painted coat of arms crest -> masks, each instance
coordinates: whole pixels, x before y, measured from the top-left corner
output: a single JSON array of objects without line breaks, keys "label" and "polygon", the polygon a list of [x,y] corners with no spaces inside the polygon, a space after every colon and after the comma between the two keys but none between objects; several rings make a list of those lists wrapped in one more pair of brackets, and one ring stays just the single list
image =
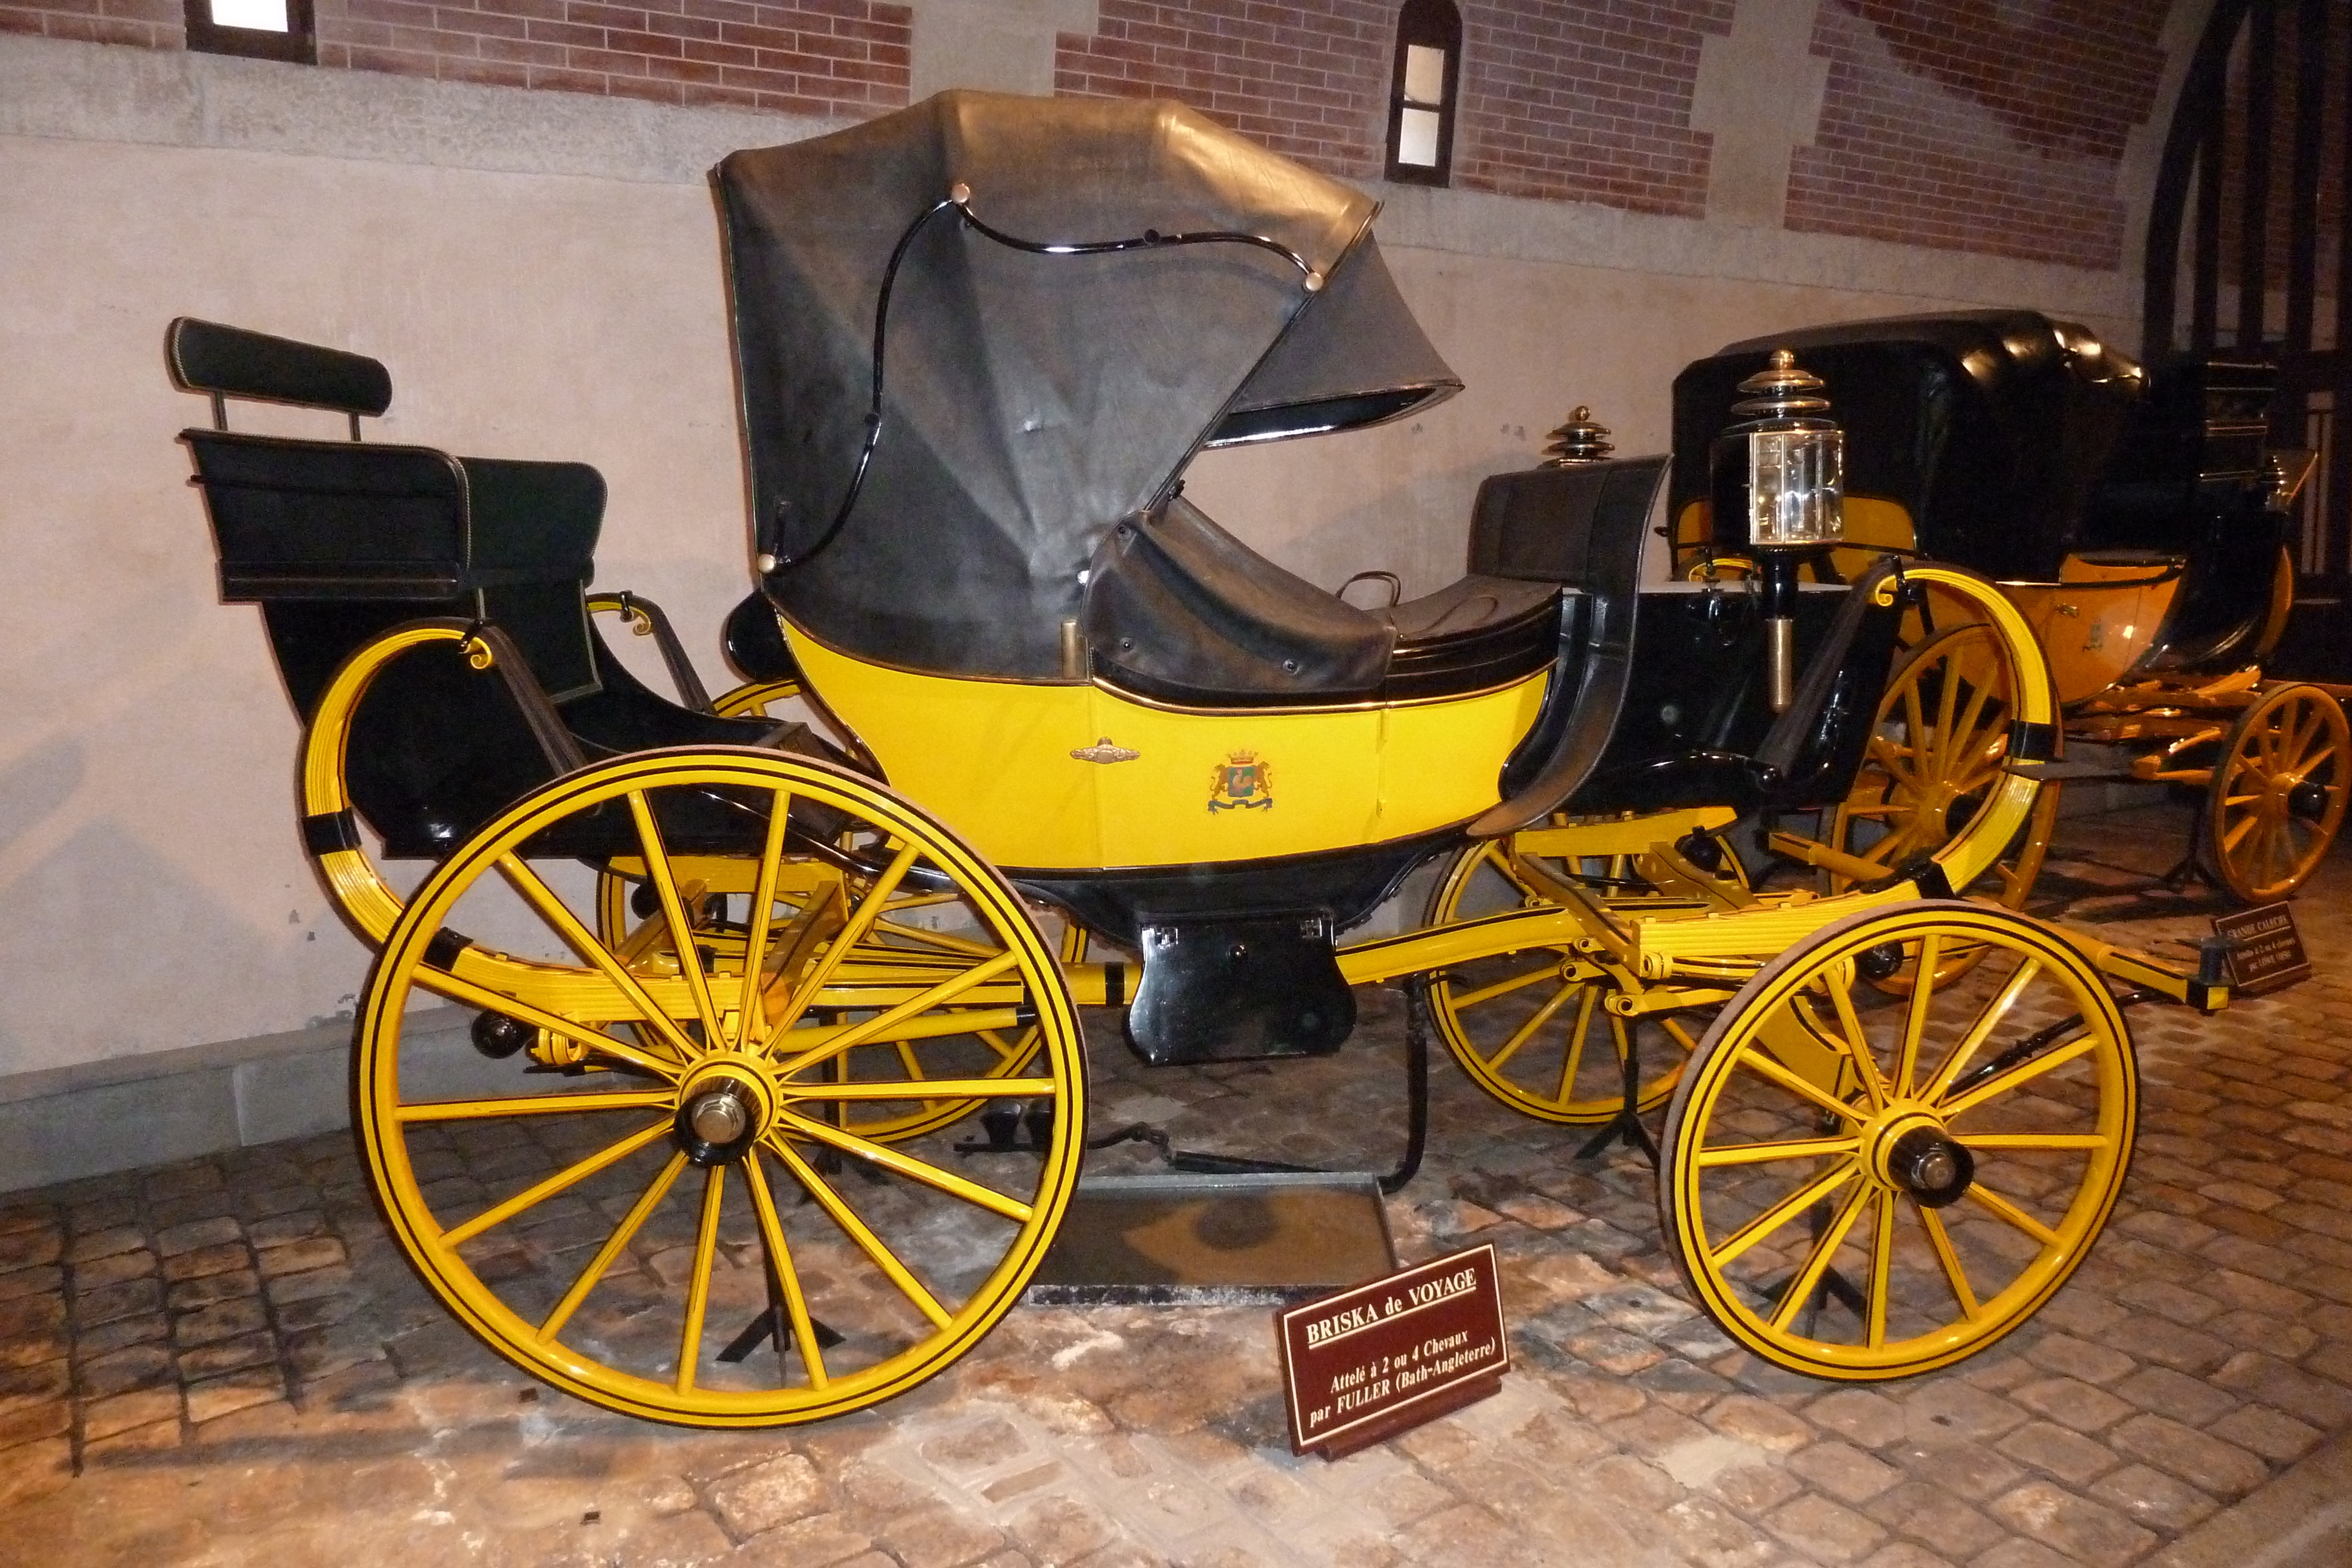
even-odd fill
[{"label": "painted coat of arms crest", "polygon": [[1211,812],[1234,810],[1270,810],[1274,805],[1271,766],[1253,752],[1245,750],[1230,754],[1226,761],[1213,770],[1211,793],[1207,807]]}]

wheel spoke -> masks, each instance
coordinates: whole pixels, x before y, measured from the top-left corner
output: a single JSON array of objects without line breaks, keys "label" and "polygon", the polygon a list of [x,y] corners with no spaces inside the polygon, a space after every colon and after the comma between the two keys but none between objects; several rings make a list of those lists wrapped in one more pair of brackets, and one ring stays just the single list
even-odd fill
[{"label": "wheel spoke", "polygon": [[413,1123],[495,1119],[614,1110],[667,1108],[675,1103],[676,1095],[668,1090],[584,1093],[551,1093],[505,1098],[425,1102],[402,1105],[394,1112],[399,1122]]},{"label": "wheel spoke", "polygon": [[2061,1238],[2053,1231],[2008,1200],[1992,1192],[1979,1180],[1969,1185],[1966,1196],[1990,1213],[2046,1247],[2062,1246]]},{"label": "wheel spoke", "polygon": [[894,1149],[789,1109],[779,1108],[779,1127],[799,1136],[823,1142],[871,1164],[1014,1221],[1024,1223],[1031,1218],[1032,1206]]},{"label": "wheel spoke", "polygon": [[822,1349],[782,1228],[771,1188],[755,1151],[747,1151],[744,1165],[746,1182],[753,1203],[772,1278],[784,1303],[787,1315],[812,1387],[822,1391],[829,1382],[822,1357]]},{"label": "wheel spoke", "polygon": [[1901,1099],[1911,1094],[1917,1061],[1917,1056],[1927,1019],[1941,954],[1942,934],[1932,930],[1921,936],[1912,991],[1908,999],[1897,1056],[1891,1080],[1894,1094]]},{"label": "wheel spoke", "polygon": [[[670,928],[680,974],[684,977],[703,1030],[704,1051],[722,1050],[725,1042],[691,923],[687,917],[675,874],[645,790],[630,790],[626,796],[648,874],[657,893],[664,919]],[[698,1052],[688,1051],[686,1057],[691,1061]]]},{"label": "wheel spoke", "polygon": [[2095,1045],[2095,1038],[2086,1031],[2063,1045],[2053,1045],[2052,1049],[1976,1086],[1960,1096],[1938,1106],[1938,1111],[1948,1123],[1971,1109],[2019,1087],[2022,1083],[2087,1054]]},{"label": "wheel spoke", "polygon": [[1781,1160],[1829,1156],[1852,1156],[1859,1151],[1859,1137],[1826,1137],[1727,1145],[1699,1150],[1696,1163],[1702,1167],[1758,1164]]},{"label": "wheel spoke", "polygon": [[772,1055],[785,1034],[814,1002],[835,969],[886,911],[890,896],[919,854],[919,845],[906,842],[857,904],[807,976],[795,988],[772,1028],[765,1050]]},{"label": "wheel spoke", "polygon": [[772,792],[769,825],[754,890],[747,913],[746,941],[741,988],[738,1001],[739,1034],[728,1044],[740,1049],[764,1036],[762,997],[763,970],[789,816],[791,791],[780,788]]},{"label": "wheel spoke", "polygon": [[631,1064],[653,1077],[674,1082],[679,1074],[679,1063],[627,1044],[601,1031],[443,972],[419,972],[416,980],[425,988],[478,1010],[497,1012],[579,1042],[594,1051]]},{"label": "wheel spoke", "polygon": [[1487,1061],[1488,1068],[1497,1071],[1548,1023],[1572,995],[1582,989],[1590,989],[1564,981],[1558,990],[1510,1035],[1500,1048]]},{"label": "wheel spoke", "polygon": [[1827,987],[1837,1019],[1846,1055],[1852,1062],[1872,1113],[1884,1111],[1886,1102],[1885,1087],[1868,1043],[1868,1038],[1853,1002],[1850,967],[1828,979]]},{"label": "wheel spoke", "polygon": [[1499,982],[1450,998],[1451,1004],[1457,1012],[1471,1009],[1507,994],[1540,982],[1558,974],[1557,964],[1547,964]]},{"label": "wheel spoke", "polygon": [[708,1169],[678,1354],[675,1391],[683,1396],[694,1388],[714,1263],[726,1166],[719,1164]]},{"label": "wheel spoke", "polygon": [[1854,1224],[1873,1190],[1869,1183],[1860,1183],[1843,1198],[1830,1226],[1816,1241],[1802,1268],[1789,1284],[1770,1321],[1773,1329],[1784,1332],[1799,1309],[1812,1293]]},{"label": "wheel spoke", "polygon": [[665,1118],[590,1155],[510,1198],[482,1212],[456,1228],[443,1231],[438,1239],[442,1246],[452,1250],[473,1238],[622,1160],[671,1131],[671,1120]]},{"label": "wheel spoke", "polygon": [[766,1145],[850,1240],[860,1249],[894,1286],[940,1329],[947,1329],[952,1318],[938,1300],[806,1161],[781,1139],[772,1139]]},{"label": "wheel spoke", "polygon": [[2043,967],[2040,959],[2028,956],[1998,992],[1979,1011],[1963,1038],[1956,1045],[1928,1086],[1919,1095],[1930,1103],[1937,1101],[1992,1032],[2007,1016],[2026,988]]},{"label": "wheel spoke", "polygon": [[1762,1076],[1814,1104],[1819,1108],[1849,1122],[1860,1120],[1854,1108],[1801,1077],[1757,1047],[1751,1046],[1742,1051],[1738,1065]]},{"label": "wheel spoke", "polygon": [[684,1153],[675,1153],[580,1273],[563,1297],[538,1327],[536,1337],[541,1343],[551,1343],[662,1201],[688,1164]]},{"label": "wheel spoke", "polygon": [[1591,1018],[1600,998],[1598,986],[1588,986],[1580,998],[1564,1053],[1561,1073],[1554,1103],[1564,1107],[1572,1101],[1576,1078],[1580,1071]]},{"label": "wheel spoke", "polygon": [[[512,885],[572,948],[615,986],[636,1014],[683,1062],[695,1061],[702,1053],[645,988],[637,977],[630,973],[563,903],[559,895],[518,856],[510,852],[498,858],[498,867]],[[698,962],[688,962],[694,946],[689,939],[678,958],[681,972],[698,969]],[[706,1037],[716,1042],[717,1034]]]},{"label": "wheel spoke", "polygon": [[1866,1342],[1871,1350],[1881,1349],[1885,1345],[1895,1236],[1895,1196],[1892,1191],[1881,1191],[1877,1196],[1868,1301]]},{"label": "wheel spoke", "polygon": [[2112,1147],[2114,1139],[2098,1134],[1955,1133],[1951,1135],[1972,1149],[2042,1150],[2101,1149]]},{"label": "wheel spoke", "polygon": [[[940,1007],[1018,965],[1018,955],[1008,951],[923,991],[883,1013],[825,1036],[820,1042],[799,1051],[776,1066],[777,1076],[788,1079],[819,1062],[834,1059],[859,1044],[893,1038],[892,1032],[933,1008]],[[772,1034],[766,1048],[772,1056],[793,1031],[787,1027]],[[958,1020],[962,1027],[947,1032],[970,1032],[974,1020]]]},{"label": "wheel spoke", "polygon": [[1913,1206],[1965,1321],[1974,1322],[1980,1315],[1982,1310],[1938,1211],[1914,1199]]},{"label": "wheel spoke", "polygon": [[1059,1093],[1058,1082],[1050,1078],[978,1078],[855,1081],[843,1082],[793,1082],[777,1084],[780,1095],[787,1102],[932,1100],[1051,1096]]},{"label": "wheel spoke", "polygon": [[1851,1157],[1843,1159],[1754,1218],[1709,1254],[1709,1261],[1718,1270],[1729,1264],[1753,1247],[1796,1218],[1801,1213],[1859,1175],[1859,1165]]}]

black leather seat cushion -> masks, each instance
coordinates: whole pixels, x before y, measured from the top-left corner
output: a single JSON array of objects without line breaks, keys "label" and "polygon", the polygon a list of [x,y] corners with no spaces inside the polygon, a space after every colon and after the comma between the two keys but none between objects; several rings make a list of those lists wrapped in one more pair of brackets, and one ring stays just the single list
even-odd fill
[{"label": "black leather seat cushion", "polygon": [[1544,668],[1557,655],[1559,591],[1557,586],[1472,576],[1436,592],[1377,612],[1363,611],[1265,560],[1180,497],[1116,529],[1095,558],[1083,625],[1097,671],[1114,684],[1156,698],[1208,706],[1296,706],[1451,695],[1493,686]]}]

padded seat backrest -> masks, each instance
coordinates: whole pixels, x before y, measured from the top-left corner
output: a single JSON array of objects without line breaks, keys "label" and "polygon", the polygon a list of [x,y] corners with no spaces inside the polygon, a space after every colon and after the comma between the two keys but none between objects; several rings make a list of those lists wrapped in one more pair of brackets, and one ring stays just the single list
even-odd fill
[{"label": "padded seat backrest", "polygon": [[[600,475],[584,465],[458,457],[425,447],[256,435],[218,429],[184,431],[215,535],[224,601],[268,604],[332,601],[382,607],[376,613],[350,615],[350,645],[278,649],[296,699],[308,709],[322,664],[329,671],[393,614],[394,620],[444,614],[495,622],[519,645],[548,695],[559,702],[598,689],[583,591],[590,576],[606,491]],[[388,408],[391,384],[380,363],[362,356],[183,318],[167,333],[167,357],[176,384],[214,396],[217,425],[223,396],[324,408],[357,416]]]},{"label": "padded seat backrest", "polygon": [[1539,821],[1569,799],[1600,763],[1616,728],[1631,678],[1643,538],[1669,458],[1660,455],[1494,476],[1482,484],[1474,509],[1470,562],[1477,573],[1560,582],[1579,590],[1587,602],[1576,647],[1565,650],[1561,671],[1534,731],[1506,769],[1503,784],[1509,797],[1471,825],[1474,837],[1496,837]]},{"label": "padded seat backrest", "polygon": [[1643,530],[1667,457],[1662,455],[1495,475],[1482,482],[1473,507],[1469,569],[1474,574],[1559,583],[1605,595],[1632,595],[1638,587]]}]

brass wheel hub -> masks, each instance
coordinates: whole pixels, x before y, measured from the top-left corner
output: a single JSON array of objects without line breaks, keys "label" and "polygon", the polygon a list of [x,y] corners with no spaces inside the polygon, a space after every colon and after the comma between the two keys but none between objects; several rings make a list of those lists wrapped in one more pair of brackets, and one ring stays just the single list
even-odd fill
[{"label": "brass wheel hub", "polygon": [[1965,1195],[1974,1177],[1974,1160],[1968,1148],[1948,1134],[1938,1117],[1922,1106],[1895,1105],[1864,1132],[1869,1173],[1881,1186],[1906,1194],[1927,1207],[1943,1208]]},{"label": "brass wheel hub", "polygon": [[673,1132],[677,1145],[692,1163],[707,1167],[736,1163],[753,1146],[775,1121],[777,1096],[765,1065],[749,1058],[730,1053],[704,1061],[681,1083]]}]

